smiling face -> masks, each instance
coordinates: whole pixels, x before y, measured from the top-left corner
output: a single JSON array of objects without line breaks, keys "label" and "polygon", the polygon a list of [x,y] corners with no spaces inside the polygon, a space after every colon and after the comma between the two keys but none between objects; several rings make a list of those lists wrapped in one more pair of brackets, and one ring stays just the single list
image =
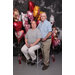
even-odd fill
[{"label": "smiling face", "polygon": [[32,21],[31,23],[32,29],[35,29],[36,27],[36,21]]},{"label": "smiling face", "polygon": [[42,13],[41,16],[41,20],[43,23],[46,19],[47,18],[46,13]]}]

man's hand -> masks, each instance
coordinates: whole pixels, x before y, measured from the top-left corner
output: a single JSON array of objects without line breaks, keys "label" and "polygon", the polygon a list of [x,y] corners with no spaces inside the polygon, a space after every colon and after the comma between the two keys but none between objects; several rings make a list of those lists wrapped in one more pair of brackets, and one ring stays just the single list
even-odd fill
[{"label": "man's hand", "polygon": [[44,38],[43,37],[42,42],[46,41],[46,38]]},{"label": "man's hand", "polygon": [[51,36],[52,32],[49,32],[46,37],[42,39],[42,42],[46,41],[48,37],[49,38]]}]

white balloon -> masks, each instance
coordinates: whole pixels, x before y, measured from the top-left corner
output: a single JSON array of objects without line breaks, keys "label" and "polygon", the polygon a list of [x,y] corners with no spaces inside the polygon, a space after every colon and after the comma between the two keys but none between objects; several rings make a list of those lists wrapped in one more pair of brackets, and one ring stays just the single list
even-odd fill
[{"label": "white balloon", "polygon": [[52,14],[50,17],[50,22],[53,26],[54,20],[54,16]]},{"label": "white balloon", "polygon": [[21,21],[21,15],[19,15],[19,21]]},{"label": "white balloon", "polygon": [[22,12],[21,11],[21,16],[23,24],[23,27],[25,27],[25,22],[29,20],[28,19],[27,14],[26,14]]}]

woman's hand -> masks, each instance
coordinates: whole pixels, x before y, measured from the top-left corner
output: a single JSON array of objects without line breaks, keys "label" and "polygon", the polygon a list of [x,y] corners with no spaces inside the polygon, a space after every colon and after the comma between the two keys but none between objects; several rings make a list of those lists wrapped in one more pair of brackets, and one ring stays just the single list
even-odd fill
[{"label": "woman's hand", "polygon": [[34,46],[34,44],[30,44],[30,47]]},{"label": "woman's hand", "polygon": [[26,45],[29,49],[30,46],[27,44]]},{"label": "woman's hand", "polygon": [[29,48],[31,46],[29,46],[26,38],[25,37],[25,42],[27,47]]}]

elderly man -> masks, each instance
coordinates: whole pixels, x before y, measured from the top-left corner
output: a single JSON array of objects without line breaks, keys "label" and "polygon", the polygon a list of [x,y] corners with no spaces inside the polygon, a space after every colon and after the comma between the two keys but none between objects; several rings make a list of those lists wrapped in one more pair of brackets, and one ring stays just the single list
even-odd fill
[{"label": "elderly man", "polygon": [[[25,36],[25,44],[21,49],[21,50],[26,58],[28,62],[26,63],[30,64],[30,62],[32,66],[33,65],[35,64],[36,56],[34,51],[38,49],[39,47],[40,49],[40,44],[41,34],[40,30],[36,28],[36,21],[32,21],[31,24],[32,28],[28,30],[28,31]],[[31,60],[32,58],[32,62]],[[30,56],[29,57],[29,55],[30,55]],[[30,58],[31,58],[31,59],[30,60]]]},{"label": "elderly man", "polygon": [[50,63],[49,59],[50,51],[51,41],[51,37],[52,29],[51,24],[48,20],[47,22],[47,18],[46,20],[47,17],[45,12],[41,14],[41,22],[39,24],[37,28],[41,31],[42,40],[41,43],[41,47],[43,58],[43,63],[42,64],[44,65],[42,69],[43,70],[47,69],[48,68]]}]

